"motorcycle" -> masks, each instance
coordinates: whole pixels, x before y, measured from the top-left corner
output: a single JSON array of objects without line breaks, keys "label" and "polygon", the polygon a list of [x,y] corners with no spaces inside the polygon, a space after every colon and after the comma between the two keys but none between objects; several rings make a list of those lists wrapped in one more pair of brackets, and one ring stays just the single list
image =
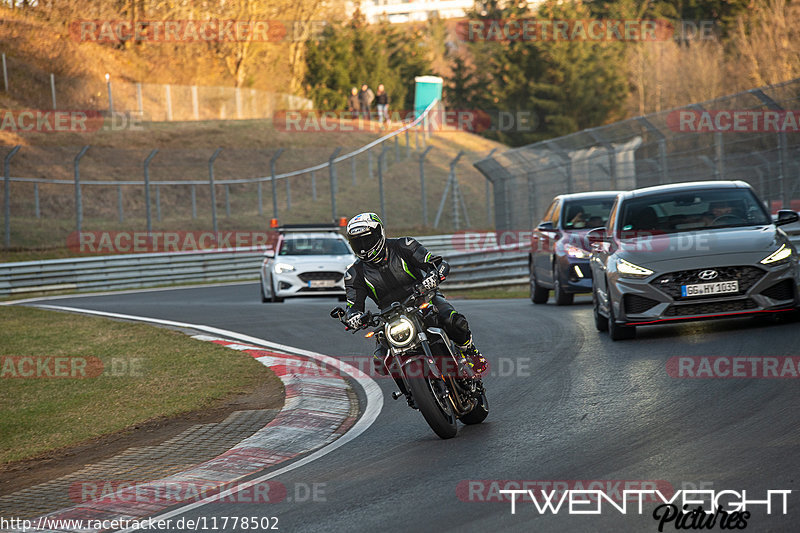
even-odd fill
[{"label": "motorcycle", "polygon": [[[439,325],[437,310],[431,302],[436,290],[424,291],[417,285],[411,294],[402,302],[394,302],[377,314],[365,313],[360,328],[344,328],[353,333],[364,328],[375,328],[364,336],[375,337],[384,347],[383,365],[403,391],[392,392],[393,400],[405,396],[410,407],[419,410],[432,430],[442,439],[449,439],[457,435],[457,420],[468,425],[481,423],[488,416],[488,402],[482,380],[476,375],[454,343]],[[337,306],[330,313],[331,317],[339,320],[344,324],[345,310]]]}]

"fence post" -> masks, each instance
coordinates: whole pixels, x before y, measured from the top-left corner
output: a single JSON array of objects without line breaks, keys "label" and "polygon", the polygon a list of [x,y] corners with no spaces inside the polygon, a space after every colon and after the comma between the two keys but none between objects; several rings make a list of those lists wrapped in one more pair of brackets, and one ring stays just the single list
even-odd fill
[{"label": "fence post", "polygon": [[150,195],[149,168],[149,164],[158,152],[158,149],[153,149],[145,160],[144,165],[144,177],[145,195],[146,217],[147,231],[149,235],[152,231],[151,208]]},{"label": "fence post", "polygon": [[52,105],[53,109],[57,109],[56,98],[55,82],[53,73],[50,73],[50,81],[51,89]]},{"label": "fence post", "polygon": [[383,148],[379,156],[378,163],[378,171],[379,193],[380,207],[381,215],[381,219],[385,221],[386,220],[385,205],[385,201],[383,179],[383,165],[385,157],[386,151],[384,142]]},{"label": "fence post", "polygon": [[235,99],[236,115],[237,119],[241,119],[241,91],[239,86],[235,87]]},{"label": "fence post", "polygon": [[342,147],[337,147],[329,158],[330,189],[331,195],[331,202],[332,220],[336,221],[337,215],[336,201],[337,177],[334,159],[341,153]]},{"label": "fence post", "polygon": [[143,105],[142,90],[141,83],[137,81],[136,86],[136,90],[137,104],[138,110],[140,117],[143,117]]},{"label": "fence post", "polygon": [[39,193],[39,186],[38,182],[34,182],[34,199],[35,203],[34,205],[35,211],[35,215],[37,219],[41,218],[40,204]]},{"label": "fence post", "polygon": [[225,197],[226,213],[226,217],[230,217],[231,213],[230,206],[230,186],[227,184],[225,184]]},{"label": "fence post", "polygon": [[286,177],[288,178],[285,178],[286,190],[286,199],[287,211],[291,211],[291,195],[290,178]]},{"label": "fence post", "polygon": [[666,137],[660,130],[644,117],[637,117],[636,120],[646,127],[651,133],[655,134],[658,138],[659,164],[659,184],[665,184],[668,180]]},{"label": "fence post", "polygon": [[218,231],[216,208],[216,200],[214,180],[214,162],[221,152],[222,148],[220,147],[215,150],[208,163],[209,171],[209,181],[211,198],[212,218],[213,231],[216,235]]},{"label": "fence post", "polygon": [[2,53],[2,60],[3,76],[4,82],[5,92],[9,92],[9,89],[7,70],[6,57],[5,53]]},{"label": "fence post", "polygon": [[[121,184],[117,188],[117,192],[118,214],[118,222],[123,224],[124,218],[123,197]],[[37,195],[37,212],[38,210],[38,193]]]},{"label": "fence post", "polygon": [[[487,224],[490,228],[492,223],[491,210],[491,200],[490,181],[487,176],[485,184],[485,196],[486,206]],[[490,152],[486,157],[486,159],[491,158],[494,153],[499,149],[495,147]]]},{"label": "fence post", "polygon": [[715,172],[717,180],[725,180],[724,161],[724,143],[722,135],[722,132],[718,131],[714,133],[715,149]]},{"label": "fence post", "polygon": [[317,200],[317,196],[316,181],[315,171],[311,171],[311,184],[312,196],[312,200],[315,201]]},{"label": "fence post", "polygon": [[196,219],[197,218],[196,197],[196,187],[193,183],[191,186],[191,193],[192,215],[192,219]]},{"label": "fence post", "polygon": [[165,87],[166,106],[167,114],[167,121],[173,121],[173,115],[171,99],[171,89],[169,84],[166,84]]},{"label": "fence post", "polygon": [[110,79],[110,75],[106,72],[105,77],[107,84],[107,92],[109,111],[109,116],[113,115],[113,101],[111,85]]},{"label": "fence post", "polygon": [[160,185],[156,184],[155,188],[156,192],[156,203],[157,219],[160,223],[162,219],[161,211],[160,192]]},{"label": "fence post", "polygon": [[80,184],[80,175],[79,166],[80,160],[91,146],[87,145],[86,144],[74,158],[74,173],[75,191],[76,213],[76,229],[79,235],[78,236],[80,239],[80,234],[82,227],[82,220],[83,216],[82,207],[82,198]]},{"label": "fence post", "polygon": [[197,86],[193,85],[191,89],[192,99],[193,115],[195,120],[199,120],[199,114],[198,93]]},{"label": "fence post", "polygon": [[465,223],[469,226],[470,224],[463,199],[460,194],[455,168],[459,160],[465,153],[462,149],[450,163],[450,173],[452,181],[453,203],[453,209],[454,223],[456,231],[460,230],[459,201],[464,212]]},{"label": "fence post", "polygon": [[428,226],[428,218],[427,201],[425,177],[424,165],[424,161],[428,153],[432,150],[433,146],[428,146],[425,150],[419,157],[419,170],[421,190],[422,217],[424,226]]},{"label": "fence post", "polygon": [[276,184],[276,163],[279,157],[280,157],[284,150],[283,148],[279,148],[273,156],[270,161],[271,181],[272,197],[273,211],[273,218],[277,219],[278,217],[277,199]]},{"label": "fence post", "polygon": [[[10,248],[10,162],[13,157],[20,149],[22,145],[17,145],[11,149],[4,159],[4,215],[5,237],[5,247]],[[3,54],[4,68],[5,66],[5,55]]]}]

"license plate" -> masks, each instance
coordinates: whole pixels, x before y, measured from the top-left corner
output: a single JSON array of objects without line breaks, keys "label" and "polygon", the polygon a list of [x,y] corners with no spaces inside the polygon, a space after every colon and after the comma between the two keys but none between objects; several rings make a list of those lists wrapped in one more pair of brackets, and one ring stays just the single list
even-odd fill
[{"label": "license plate", "polygon": [[336,286],[336,281],[332,280],[310,280],[307,282],[309,288],[327,288]]},{"label": "license plate", "polygon": [[684,297],[713,295],[722,294],[735,293],[739,292],[738,281],[722,281],[724,282],[702,283],[704,284],[682,285],[682,296]]}]

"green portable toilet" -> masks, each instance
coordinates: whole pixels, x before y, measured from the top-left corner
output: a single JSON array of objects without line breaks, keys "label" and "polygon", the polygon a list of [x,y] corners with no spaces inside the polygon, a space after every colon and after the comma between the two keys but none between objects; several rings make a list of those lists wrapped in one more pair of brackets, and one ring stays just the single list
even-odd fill
[{"label": "green portable toilet", "polygon": [[436,76],[417,76],[415,79],[415,90],[414,105],[415,117],[419,117],[431,103],[436,100],[441,100],[442,96],[443,79]]}]

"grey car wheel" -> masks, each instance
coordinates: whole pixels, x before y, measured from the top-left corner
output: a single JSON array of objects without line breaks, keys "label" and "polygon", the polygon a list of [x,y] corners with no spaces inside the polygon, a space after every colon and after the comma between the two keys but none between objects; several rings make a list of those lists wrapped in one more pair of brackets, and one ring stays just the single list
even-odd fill
[{"label": "grey car wheel", "polygon": [[635,326],[629,326],[618,324],[614,315],[613,304],[609,296],[609,306],[608,329],[610,338],[614,341],[634,339],[636,335],[636,330]]},{"label": "grey car wheel", "polygon": [[601,314],[599,308],[599,302],[595,289],[592,293],[593,307],[593,316],[596,329],[601,332],[605,332],[608,331],[609,325],[608,319]]}]

